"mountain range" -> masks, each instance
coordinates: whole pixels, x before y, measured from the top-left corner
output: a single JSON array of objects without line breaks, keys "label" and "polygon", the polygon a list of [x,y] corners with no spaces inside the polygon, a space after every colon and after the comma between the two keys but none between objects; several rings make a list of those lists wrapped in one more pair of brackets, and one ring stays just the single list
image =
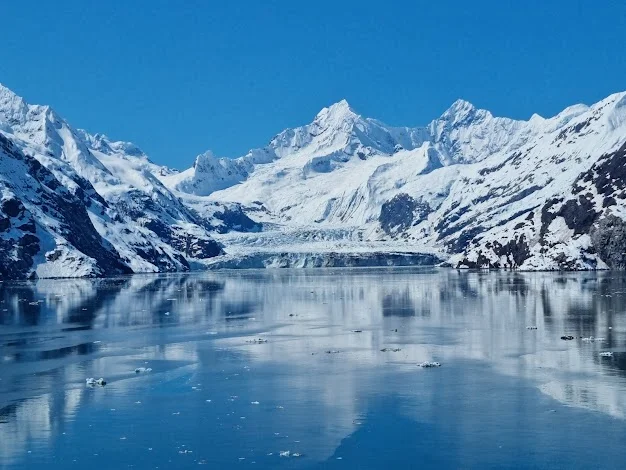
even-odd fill
[{"label": "mountain range", "polygon": [[344,100],[321,110],[310,124],[282,131],[265,146],[237,158],[218,158],[209,151],[197,157],[193,167],[180,172],[154,163],[136,145],[72,127],[49,106],[32,105],[0,84],[0,278],[99,276],[145,272],[186,271],[192,269],[446,264],[458,268],[505,268],[529,270],[625,268],[626,260],[626,93],[616,93],[591,106],[575,105],[548,119],[535,114],[527,121],[497,117],[460,99],[425,127],[394,127],[360,115]]}]

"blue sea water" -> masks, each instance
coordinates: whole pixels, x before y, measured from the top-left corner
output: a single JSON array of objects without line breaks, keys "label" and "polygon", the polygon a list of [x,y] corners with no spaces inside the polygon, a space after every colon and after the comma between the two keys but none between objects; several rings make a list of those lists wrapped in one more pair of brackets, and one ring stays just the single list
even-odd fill
[{"label": "blue sea water", "polygon": [[[211,272],[185,275],[137,276],[95,280],[48,280],[0,284],[0,468],[107,468],[118,469],[223,468],[284,469],[475,468],[624,468],[626,463],[626,276],[622,273],[526,273],[464,272],[442,269],[322,269]],[[107,379],[105,387],[84,385],[87,377]],[[419,368],[422,361],[439,361],[441,368]],[[577,337],[569,342],[559,339],[565,333]],[[589,335],[604,341],[581,341]],[[600,357],[603,351],[613,351],[613,357]],[[135,373],[140,366],[152,371]]]}]

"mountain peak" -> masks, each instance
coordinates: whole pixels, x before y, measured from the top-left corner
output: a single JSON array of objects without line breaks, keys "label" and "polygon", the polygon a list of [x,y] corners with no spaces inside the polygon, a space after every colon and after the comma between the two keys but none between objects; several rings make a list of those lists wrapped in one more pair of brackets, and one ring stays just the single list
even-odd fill
[{"label": "mountain peak", "polygon": [[198,170],[202,172],[203,167],[210,163],[214,162],[218,159],[211,150],[207,150],[197,156],[194,162],[193,167]]},{"label": "mountain peak", "polygon": [[350,105],[346,99],[341,99],[341,100],[331,105],[329,108],[333,110],[351,110],[351,109]]},{"label": "mountain peak", "polygon": [[344,121],[347,119],[353,118],[358,116],[350,106],[347,100],[343,99],[327,107],[323,108],[317,115],[315,119],[316,122],[326,121],[327,122],[339,122]]},{"label": "mountain peak", "polygon": [[461,119],[476,111],[476,107],[471,103],[462,99],[458,99],[443,113],[442,118],[454,118]]},{"label": "mountain peak", "polygon": [[24,100],[20,97],[14,92],[12,90],[1,83],[0,84],[0,97],[6,97],[15,98],[19,99],[23,101]]},{"label": "mountain peak", "polygon": [[10,121],[15,120],[19,121],[24,118],[28,110],[28,106],[24,99],[16,94],[12,90],[0,83],[0,119]]}]

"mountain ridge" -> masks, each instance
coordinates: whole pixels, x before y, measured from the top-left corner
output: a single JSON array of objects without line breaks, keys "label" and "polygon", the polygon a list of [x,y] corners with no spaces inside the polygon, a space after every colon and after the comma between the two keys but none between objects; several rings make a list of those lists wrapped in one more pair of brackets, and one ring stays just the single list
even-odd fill
[{"label": "mountain ridge", "polygon": [[[0,84],[0,133],[6,148],[0,159],[0,175],[7,173],[10,160],[36,161],[56,182],[51,184],[67,195],[44,203],[55,219],[27,207],[35,199],[24,184],[12,192],[9,181],[0,182],[4,201],[15,200],[28,209],[30,219],[49,240],[16,272],[5,269],[5,277],[50,276],[53,271],[65,275],[107,275],[116,272],[180,271],[225,266],[246,267],[247,260],[257,266],[305,266],[354,264],[360,258],[370,264],[429,262],[439,259],[457,267],[486,267],[528,269],[596,269],[626,265],[619,252],[626,218],[626,191],[619,186],[626,135],[626,92],[616,93],[592,105],[572,105],[549,119],[536,115],[525,121],[499,117],[460,98],[426,126],[396,127],[358,114],[345,99],[320,110],[310,123],[278,132],[265,147],[253,149],[239,158],[219,158],[209,152],[199,155],[191,168],[179,171],[156,164],[135,144],[73,128],[49,106],[32,105]],[[66,207],[78,202],[85,208],[90,227],[102,247],[87,254],[55,227],[68,224]],[[4,215],[10,227],[0,234],[7,248],[32,232],[15,235],[11,216]],[[107,253],[120,262],[112,264]]]}]

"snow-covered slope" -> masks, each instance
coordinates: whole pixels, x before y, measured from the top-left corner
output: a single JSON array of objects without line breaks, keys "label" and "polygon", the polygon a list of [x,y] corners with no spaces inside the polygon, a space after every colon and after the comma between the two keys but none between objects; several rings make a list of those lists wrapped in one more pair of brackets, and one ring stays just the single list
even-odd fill
[{"label": "snow-covered slope", "polygon": [[[187,207],[154,175],[170,171],[151,163],[136,146],[122,142],[112,142],[102,135],[92,136],[83,131],[74,130],[48,106],[30,105],[5,87],[0,86],[0,127],[4,136],[21,154],[37,161],[54,176],[60,191],[66,191],[81,202],[82,209],[86,212],[92,230],[112,247],[123,265],[122,272],[144,272],[188,270],[191,264],[221,254],[221,246],[209,235],[213,227]],[[44,246],[28,272],[22,272],[21,276],[36,274],[40,276],[101,275],[117,272],[106,267],[102,269],[75,267],[83,262],[68,262],[65,270],[52,269],[49,254],[60,241]],[[76,243],[72,242],[74,248],[87,255]]]},{"label": "snow-covered slope", "polygon": [[[210,152],[198,156],[193,167],[179,172],[153,163],[137,146],[72,128],[49,107],[31,105],[0,85],[0,131],[4,144],[0,172],[4,186],[3,201],[19,201],[25,209],[3,214],[11,229],[0,234],[4,249],[1,272],[6,277],[44,276],[70,272],[79,275],[182,270],[206,267],[320,266],[449,263],[459,267],[500,267],[530,269],[586,269],[626,266],[626,93],[617,93],[591,106],[575,105],[548,119],[534,114],[528,121],[500,118],[461,99],[424,127],[393,127],[356,113],[345,100],[321,110],[309,124],[280,132],[263,148],[254,149],[239,158],[218,158]],[[29,179],[11,187],[9,175],[17,162],[37,162],[47,176],[32,184],[58,188],[58,201],[39,200],[46,189],[27,191]],[[68,225],[71,213],[57,208],[63,199],[84,208],[93,242],[88,248],[57,227]],[[13,270],[7,264],[21,256],[26,261]]]},{"label": "snow-covered slope", "polygon": [[[125,265],[113,246],[98,234],[91,222],[84,201],[64,187],[55,176],[35,159],[25,154],[0,131],[0,274],[2,278],[25,278],[35,274],[41,276],[87,276],[130,273],[130,269]],[[101,209],[102,205],[95,203]]]}]

